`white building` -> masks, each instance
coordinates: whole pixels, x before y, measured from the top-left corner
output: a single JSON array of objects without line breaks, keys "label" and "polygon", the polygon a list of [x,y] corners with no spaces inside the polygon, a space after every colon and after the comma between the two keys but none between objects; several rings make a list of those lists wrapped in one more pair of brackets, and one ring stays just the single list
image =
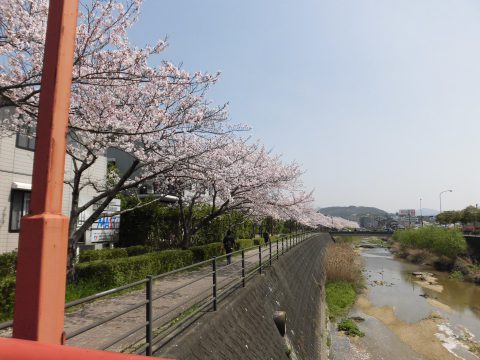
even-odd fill
[{"label": "white building", "polygon": [[[14,136],[8,136],[0,133],[0,253],[11,251],[18,248],[18,241],[20,218],[28,212],[31,190],[35,137],[27,134],[18,134]],[[89,170],[86,176],[99,182],[105,181],[107,168],[107,158],[101,156]],[[71,199],[70,186],[64,185],[62,213],[69,217]],[[80,205],[91,199],[97,192],[91,187],[87,187],[80,192]],[[73,178],[73,169],[72,158],[67,155],[65,167],[65,179]],[[85,237],[86,244],[90,243],[94,236],[88,231]],[[93,227],[105,228],[105,224],[96,222]],[[7,116],[7,111],[1,111],[0,116]]]}]

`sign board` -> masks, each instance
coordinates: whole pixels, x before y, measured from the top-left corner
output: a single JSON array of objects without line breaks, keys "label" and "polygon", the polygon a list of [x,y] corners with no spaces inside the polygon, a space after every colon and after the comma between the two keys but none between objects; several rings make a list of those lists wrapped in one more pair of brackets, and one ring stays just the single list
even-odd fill
[{"label": "sign board", "polygon": [[401,210],[400,209],[398,213],[399,215],[400,216],[415,216],[415,209],[402,209]]},{"label": "sign board", "polygon": [[110,242],[114,242],[118,241],[120,221],[120,215],[111,215],[120,211],[120,199],[113,199],[108,206],[102,213],[100,216],[92,225],[90,233],[90,239],[91,243]]}]

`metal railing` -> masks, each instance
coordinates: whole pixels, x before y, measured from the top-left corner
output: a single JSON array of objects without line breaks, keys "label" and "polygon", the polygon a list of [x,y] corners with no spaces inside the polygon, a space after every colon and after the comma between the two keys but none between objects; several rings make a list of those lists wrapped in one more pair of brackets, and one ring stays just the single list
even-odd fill
[{"label": "metal railing", "polygon": [[[65,309],[76,307],[90,303],[113,295],[130,291],[143,287],[145,294],[144,300],[132,304],[112,314],[66,333],[67,341],[112,322],[127,314],[131,314],[137,319],[146,319],[132,325],[127,332],[116,334],[106,342],[97,347],[101,350],[125,351],[127,347],[130,352],[150,356],[161,348],[186,327],[207,311],[216,311],[219,302],[239,287],[245,287],[248,280],[257,274],[261,274],[266,268],[271,267],[272,263],[294,247],[313,235],[313,233],[300,233],[281,236],[276,241],[263,245],[255,245],[246,249],[242,249],[165,273],[148,277],[139,281],[92,295],[66,304]],[[155,293],[155,283],[179,273],[184,273],[193,270],[199,272],[191,279],[160,293]],[[195,294],[179,301],[165,311],[155,309],[154,303],[194,285],[200,289]],[[4,330],[12,326],[13,320],[0,324],[0,330]],[[227,256],[231,256],[231,264],[222,265]],[[111,349],[116,345],[117,349]]]}]

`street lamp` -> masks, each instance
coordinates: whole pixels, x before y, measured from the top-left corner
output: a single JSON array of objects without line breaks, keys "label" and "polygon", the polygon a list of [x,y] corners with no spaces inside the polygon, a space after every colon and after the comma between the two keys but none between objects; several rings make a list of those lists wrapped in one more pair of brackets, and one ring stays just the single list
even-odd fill
[{"label": "street lamp", "polygon": [[423,228],[423,219],[422,204],[422,198],[418,199],[420,200],[420,211],[421,225]]},{"label": "street lamp", "polygon": [[478,202],[475,206],[475,210],[474,223],[474,228],[473,230],[475,234],[477,226],[477,220],[478,206]]},{"label": "street lamp", "polygon": [[449,192],[453,192],[453,190],[445,190],[439,193],[440,207],[440,214],[442,211],[442,197],[441,197],[443,193]]}]

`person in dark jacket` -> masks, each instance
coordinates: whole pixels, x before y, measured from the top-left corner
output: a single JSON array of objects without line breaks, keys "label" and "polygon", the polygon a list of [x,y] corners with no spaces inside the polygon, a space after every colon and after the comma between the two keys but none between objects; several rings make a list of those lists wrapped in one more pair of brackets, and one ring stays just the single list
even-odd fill
[{"label": "person in dark jacket", "polygon": [[232,255],[231,254],[233,250],[235,243],[233,232],[229,229],[226,234],[226,235],[223,240],[223,244],[227,255],[227,264],[231,264],[231,259]]},{"label": "person in dark jacket", "polygon": [[268,245],[270,241],[270,235],[266,230],[263,234],[264,242],[265,240],[265,245]]}]

